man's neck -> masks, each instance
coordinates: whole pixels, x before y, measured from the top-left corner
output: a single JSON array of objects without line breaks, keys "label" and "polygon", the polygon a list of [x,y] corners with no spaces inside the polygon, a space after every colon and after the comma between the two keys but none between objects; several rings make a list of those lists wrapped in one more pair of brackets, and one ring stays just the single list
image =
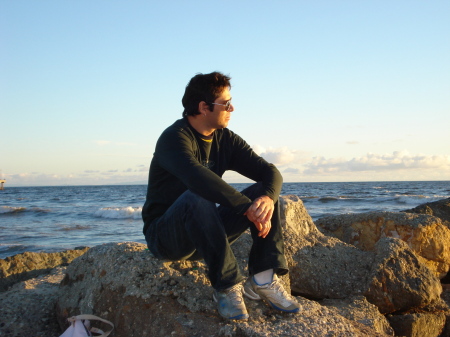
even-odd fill
[{"label": "man's neck", "polygon": [[206,124],[206,121],[202,119],[204,115],[197,115],[193,116],[187,116],[188,121],[191,126],[200,134],[208,137],[212,135],[214,133],[215,129],[210,127]]}]

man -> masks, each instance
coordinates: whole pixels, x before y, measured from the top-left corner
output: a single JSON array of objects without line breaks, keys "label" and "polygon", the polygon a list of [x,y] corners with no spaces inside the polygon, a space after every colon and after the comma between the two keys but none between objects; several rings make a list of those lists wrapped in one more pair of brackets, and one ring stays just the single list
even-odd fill
[{"label": "man", "polygon": [[[227,128],[234,107],[231,102],[229,77],[217,72],[195,75],[187,85],[182,101],[184,108],[183,117],[165,130],[159,138],[150,167],[147,195],[143,209],[144,233],[149,249],[155,257],[168,260],[203,259],[208,267],[208,277],[214,289],[213,299],[218,302],[219,314],[228,319],[247,319],[248,315],[243,298],[243,294],[252,299],[264,299],[276,309],[287,312],[299,312],[299,306],[295,299],[286,292],[277,276],[288,273],[284,252],[284,245],[281,230],[278,198],[283,180],[277,168],[254,153],[246,142]],[[250,226],[253,242],[249,258],[249,278],[243,287],[244,280],[230,246]],[[240,193],[221,178],[226,170],[233,170],[257,182]]]}]

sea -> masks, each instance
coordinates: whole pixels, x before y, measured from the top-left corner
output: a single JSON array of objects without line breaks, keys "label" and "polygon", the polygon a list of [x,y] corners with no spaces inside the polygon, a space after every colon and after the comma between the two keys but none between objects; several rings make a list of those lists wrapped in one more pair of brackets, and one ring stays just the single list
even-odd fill
[{"label": "sea", "polygon": [[[145,200],[146,185],[111,185],[107,186],[5,187],[0,193],[0,259],[24,252],[56,252],[85,246],[92,247],[103,243],[130,241],[145,243],[142,228],[141,210]],[[450,194],[450,181],[403,181],[399,182],[342,182],[310,183],[284,183],[281,195],[297,195],[303,202],[313,220],[328,216],[349,213],[359,213],[373,211],[400,211],[410,209],[422,204],[448,198]],[[230,184],[240,191],[250,184]]]}]

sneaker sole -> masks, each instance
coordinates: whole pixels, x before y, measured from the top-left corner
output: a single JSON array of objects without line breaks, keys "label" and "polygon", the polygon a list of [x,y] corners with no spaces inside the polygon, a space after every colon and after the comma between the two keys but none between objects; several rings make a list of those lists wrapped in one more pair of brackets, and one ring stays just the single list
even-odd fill
[{"label": "sneaker sole", "polygon": [[243,314],[233,317],[226,317],[222,315],[221,316],[226,319],[231,320],[246,320],[250,317],[249,316],[248,314]]},{"label": "sneaker sole", "polygon": [[299,308],[297,308],[290,310],[284,309],[279,307],[272,303],[273,302],[268,301],[268,302],[274,309],[288,313],[297,313],[299,312]]}]

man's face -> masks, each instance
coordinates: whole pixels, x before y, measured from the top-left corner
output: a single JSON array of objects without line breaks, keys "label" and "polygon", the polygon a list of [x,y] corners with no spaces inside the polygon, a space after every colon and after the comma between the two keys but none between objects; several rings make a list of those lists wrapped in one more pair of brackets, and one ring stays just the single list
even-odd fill
[{"label": "man's face", "polygon": [[228,124],[231,117],[231,112],[235,110],[231,103],[230,107],[227,112],[227,107],[224,105],[229,101],[231,101],[231,96],[228,88],[225,88],[220,95],[214,102],[215,104],[213,105],[214,109],[208,114],[208,120],[211,127],[215,129],[219,129],[226,128]]}]

